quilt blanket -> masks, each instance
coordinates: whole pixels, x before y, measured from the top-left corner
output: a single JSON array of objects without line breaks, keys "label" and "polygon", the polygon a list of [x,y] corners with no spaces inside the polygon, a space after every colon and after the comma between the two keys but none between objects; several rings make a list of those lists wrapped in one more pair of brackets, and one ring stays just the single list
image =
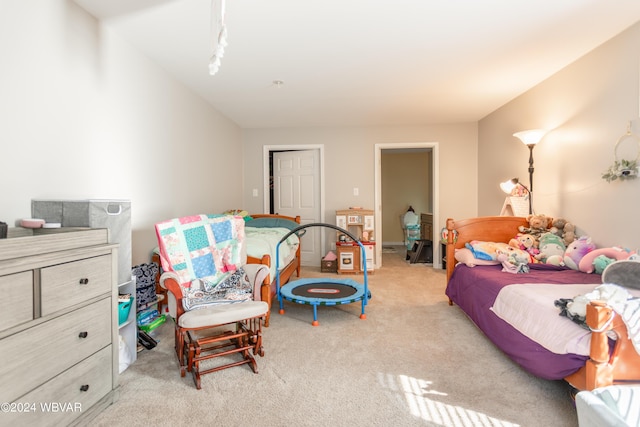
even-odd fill
[{"label": "quilt blanket", "polygon": [[[291,231],[284,227],[266,228],[257,228],[247,225],[245,229],[246,239],[247,255],[260,259],[263,255],[268,254],[271,256],[270,276],[271,280],[276,276],[276,248],[281,239]],[[286,241],[280,244],[279,251],[278,268],[281,269],[286,266],[295,255],[295,252],[299,243],[299,238],[293,233]]]},{"label": "quilt blanket", "polygon": [[241,266],[241,255],[245,238],[244,229],[244,221],[241,217],[225,215],[196,215],[173,219],[155,224],[162,267],[164,271],[173,271],[179,276],[181,286],[188,287],[193,279],[203,279],[212,284],[218,283]]}]

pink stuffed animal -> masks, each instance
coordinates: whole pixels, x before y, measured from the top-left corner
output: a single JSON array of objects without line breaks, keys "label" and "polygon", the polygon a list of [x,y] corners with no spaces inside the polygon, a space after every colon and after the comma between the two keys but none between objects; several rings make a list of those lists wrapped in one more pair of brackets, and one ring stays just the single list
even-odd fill
[{"label": "pink stuffed animal", "polygon": [[587,273],[591,273],[595,270],[594,261],[598,256],[603,255],[615,261],[627,259],[636,252],[631,251],[617,247],[612,247],[610,248],[601,248],[595,249],[586,254],[579,262],[579,270]]},{"label": "pink stuffed animal", "polygon": [[579,270],[580,260],[586,255],[590,252],[596,249],[596,245],[593,243],[591,238],[587,236],[582,236],[575,240],[570,244],[568,245],[563,258],[564,264],[568,267],[574,270]]},{"label": "pink stuffed animal", "polygon": [[511,239],[509,242],[509,246],[526,251],[534,257],[540,253],[538,249],[538,242],[536,238],[532,235],[525,233],[517,233],[516,237]]}]

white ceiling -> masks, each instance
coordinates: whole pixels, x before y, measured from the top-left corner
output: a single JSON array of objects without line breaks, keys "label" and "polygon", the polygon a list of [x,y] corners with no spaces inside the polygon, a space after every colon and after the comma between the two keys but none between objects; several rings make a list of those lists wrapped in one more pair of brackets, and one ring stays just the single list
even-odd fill
[{"label": "white ceiling", "polygon": [[[211,77],[208,72],[208,63],[213,50],[211,0],[75,0],[78,4],[120,33],[124,38],[205,99],[223,114],[244,128],[313,126],[438,124],[477,121],[528,89],[640,20],[640,0],[233,0],[226,1],[226,20],[228,43],[219,73]],[[285,82],[279,87],[272,83],[276,80]]]}]

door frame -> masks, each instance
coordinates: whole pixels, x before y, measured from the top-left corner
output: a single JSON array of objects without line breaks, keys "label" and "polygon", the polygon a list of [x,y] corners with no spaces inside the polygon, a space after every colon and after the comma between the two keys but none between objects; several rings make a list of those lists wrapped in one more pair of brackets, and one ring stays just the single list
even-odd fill
[{"label": "door frame", "polygon": [[[276,151],[303,151],[316,150],[319,152],[320,192],[319,196],[320,216],[319,222],[324,223],[325,219],[325,175],[324,144],[309,144],[305,145],[301,144],[295,145],[263,145],[263,188],[269,189],[269,163],[270,153]],[[263,191],[263,212],[267,213],[270,212],[270,191]],[[325,232],[320,232],[320,248],[321,256],[324,251],[325,245]]]},{"label": "door frame", "polygon": [[381,161],[382,151],[388,149],[415,149],[417,148],[432,149],[432,173],[433,195],[433,235],[431,239],[433,243],[433,268],[441,268],[442,257],[440,253],[439,234],[439,180],[439,142],[415,142],[413,143],[381,143],[375,144],[375,192],[374,201],[375,211],[376,233],[378,239],[380,239],[380,243],[376,245],[376,258],[378,262],[378,269],[382,264],[382,208],[381,204],[382,200],[382,186],[381,182],[382,168]]}]

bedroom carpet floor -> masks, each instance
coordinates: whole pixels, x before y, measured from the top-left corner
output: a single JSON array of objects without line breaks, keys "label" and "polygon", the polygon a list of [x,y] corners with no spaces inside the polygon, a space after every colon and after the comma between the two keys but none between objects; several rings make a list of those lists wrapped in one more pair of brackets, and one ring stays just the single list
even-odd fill
[{"label": "bedroom carpet floor", "polygon": [[[138,360],[120,375],[120,399],[90,423],[94,426],[156,426],[193,424],[227,426],[539,426],[577,426],[576,413],[565,382],[542,380],[527,374],[493,346],[456,306],[449,306],[445,294],[445,272],[424,264],[408,264],[401,246],[397,252],[383,254],[383,267],[368,277],[372,296],[366,311],[367,320],[359,320],[359,304],[318,308],[319,327],[311,327],[312,313],[310,306],[285,303],[286,314],[280,315],[274,302],[271,327],[263,329],[265,357],[258,358],[259,374],[254,374],[246,365],[203,376],[201,391],[196,390],[191,376],[180,378],[173,348],[172,323],[165,323],[158,331],[159,346],[138,353]],[[302,268],[305,277],[322,276],[318,268]],[[363,276],[353,276],[359,282]]]}]

